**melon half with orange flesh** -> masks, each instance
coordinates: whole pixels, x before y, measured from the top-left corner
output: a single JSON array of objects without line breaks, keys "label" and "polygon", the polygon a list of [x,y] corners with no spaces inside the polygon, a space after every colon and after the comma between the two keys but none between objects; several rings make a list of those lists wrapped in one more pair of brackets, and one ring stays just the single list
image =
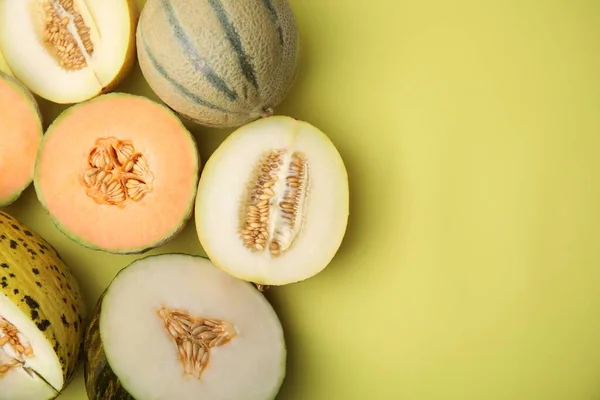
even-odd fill
[{"label": "melon half with orange flesh", "polygon": [[14,78],[0,71],[0,207],[8,205],[18,199],[22,193],[32,182],[37,151],[43,135],[42,121],[38,106],[35,99],[25,86]]},{"label": "melon half with orange flesh", "polygon": [[59,230],[83,246],[111,253],[128,254],[140,253],[163,244],[179,233],[191,216],[199,173],[200,159],[194,138],[172,111],[165,106],[141,96],[122,93],[111,93],[74,105],[62,113],[48,129],[41,145],[35,169],[34,184],[39,200],[50,214]]}]

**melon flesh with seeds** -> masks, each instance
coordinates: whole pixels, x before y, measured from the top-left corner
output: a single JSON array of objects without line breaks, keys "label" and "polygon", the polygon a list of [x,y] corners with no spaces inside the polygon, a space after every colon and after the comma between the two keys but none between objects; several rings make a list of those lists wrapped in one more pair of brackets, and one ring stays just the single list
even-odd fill
[{"label": "melon flesh with seeds", "polygon": [[192,215],[200,165],[200,157],[193,137],[173,112],[165,106],[141,96],[112,92],[78,104],[64,111],[48,128],[40,147],[34,177],[34,184],[38,198],[61,231],[83,246],[112,253],[140,253],[166,243],[181,231]]},{"label": "melon flesh with seeds", "polygon": [[199,183],[195,209],[196,228],[200,242],[210,259],[219,267],[236,277],[263,285],[281,285],[304,280],[317,274],[329,264],[340,246],[346,230],[349,211],[349,191],[347,173],[341,156],[329,138],[321,131],[308,123],[283,116],[263,119],[250,123],[231,134],[213,154],[206,164]]},{"label": "melon flesh with seeds", "polygon": [[85,339],[85,377],[89,399],[132,398],[139,400],[261,400],[274,399],[285,376],[286,349],[282,327],[274,310],[261,293],[249,283],[236,279],[221,271],[205,258],[179,254],[165,254],[143,258],[134,262],[119,273],[99,300]]},{"label": "melon flesh with seeds", "polygon": [[150,87],[163,101],[186,118],[199,124],[221,128],[238,126],[260,117],[272,114],[274,108],[288,95],[298,71],[299,49],[299,33],[294,13],[287,0],[147,0],[141,13],[137,31],[137,50],[140,67]]},{"label": "melon flesh with seeds", "polygon": [[134,0],[1,0],[0,5],[0,45],[8,65],[16,77],[26,85],[31,91],[44,98],[57,103],[77,103],[113,89],[130,71],[135,59],[135,35],[138,13]]},{"label": "melon flesh with seeds", "polygon": [[37,102],[25,86],[12,77],[0,71],[0,207],[8,205],[18,199],[22,193],[32,182],[37,151],[43,136],[42,119]]},{"label": "melon flesh with seeds", "polygon": [[81,347],[84,331],[85,307],[78,282],[53,247],[35,232],[8,214],[0,211],[0,400],[42,400],[55,398],[71,381],[81,361]]}]

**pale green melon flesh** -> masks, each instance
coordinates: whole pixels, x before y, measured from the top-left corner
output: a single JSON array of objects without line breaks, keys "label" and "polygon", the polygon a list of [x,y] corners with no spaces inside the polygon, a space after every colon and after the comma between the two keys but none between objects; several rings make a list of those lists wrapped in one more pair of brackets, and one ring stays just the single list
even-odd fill
[{"label": "pale green melon flesh", "polygon": [[[100,320],[100,333],[108,362],[125,389],[136,399],[172,400],[259,400],[274,399],[285,376],[286,352],[282,328],[276,314],[263,295],[250,284],[236,279],[221,271],[206,259],[187,255],[169,254],[149,257],[137,261],[119,273],[109,287],[103,299]],[[229,343],[211,349],[209,363],[199,379],[190,375],[184,375],[174,340],[166,331],[164,322],[156,312],[163,306],[183,310],[200,317],[226,320],[234,326],[237,333]]]},{"label": "pale green melon flesh", "polygon": [[[195,211],[196,229],[202,246],[214,264],[238,278],[265,285],[281,285],[299,281],[312,277],[324,269],[335,255],[345,234],[349,212],[349,189],[346,169],[339,153],[329,138],[311,124],[288,117],[278,116],[263,119],[250,123],[231,134],[213,154],[207,162],[199,183]],[[277,182],[272,188],[276,193],[269,201],[269,220],[265,222],[270,239],[274,237],[275,228],[285,225],[280,205],[285,193],[286,178],[291,154],[297,152],[305,155],[307,172],[305,195],[298,205],[298,229],[286,237],[290,245],[286,250],[274,256],[267,249],[260,251],[251,251],[244,245],[243,230],[244,203],[248,198],[248,188],[255,185],[260,156],[273,150],[283,150],[286,155],[283,159]]]},{"label": "pale green melon flesh", "polygon": [[[83,40],[76,28],[73,13],[65,13],[64,5],[72,0],[1,0],[0,5],[0,43],[5,59],[13,74],[33,92],[41,97],[56,103],[75,103],[80,102],[112,89],[131,69],[135,55],[135,33],[138,11],[133,0],[73,0],[75,6],[85,22],[93,45],[93,51],[88,55]],[[71,18],[66,28],[75,38],[75,45],[85,53],[86,65],[82,68],[65,68],[49,49],[54,48],[44,43],[44,21],[47,15],[43,8],[44,4],[50,4],[62,15]]]}]

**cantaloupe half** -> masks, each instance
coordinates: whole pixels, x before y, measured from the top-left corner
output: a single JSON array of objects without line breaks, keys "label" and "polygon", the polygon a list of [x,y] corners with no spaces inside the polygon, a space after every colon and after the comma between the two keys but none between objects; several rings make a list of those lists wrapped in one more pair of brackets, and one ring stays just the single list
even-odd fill
[{"label": "cantaloupe half", "polygon": [[112,253],[140,253],[163,244],[175,236],[183,227],[192,214],[200,165],[200,158],[194,138],[172,111],[165,106],[141,96],[112,92],[75,105],[64,111],[49,127],[41,144],[35,169],[34,184],[39,200],[50,214],[59,230],[83,246]]},{"label": "cantaloupe half", "polygon": [[0,5],[0,45],[7,63],[14,75],[36,94],[55,103],[77,103],[113,89],[130,71],[135,59],[135,32],[139,13],[133,0],[1,0]]},{"label": "cantaloupe half", "polygon": [[14,78],[0,71],[0,207],[8,205],[18,199],[22,193],[32,182],[37,151],[43,135],[42,118],[37,102],[27,88]]},{"label": "cantaloupe half", "polygon": [[263,295],[249,283],[234,278],[220,270],[205,258],[180,254],[163,254],[143,258],[133,262],[116,276],[99,300],[86,335],[84,350],[86,388],[89,399],[186,400],[268,400],[275,398],[286,374],[286,349],[283,328],[275,311]]},{"label": "cantaloupe half", "polygon": [[333,143],[324,133],[309,123],[283,116],[262,119],[245,125],[230,135],[213,154],[206,164],[199,183],[195,211],[196,227],[201,244],[213,263],[233,276],[262,285],[281,285],[304,280],[317,274],[327,266],[337,252],[345,234],[349,212],[349,188],[346,168],[340,155]]}]

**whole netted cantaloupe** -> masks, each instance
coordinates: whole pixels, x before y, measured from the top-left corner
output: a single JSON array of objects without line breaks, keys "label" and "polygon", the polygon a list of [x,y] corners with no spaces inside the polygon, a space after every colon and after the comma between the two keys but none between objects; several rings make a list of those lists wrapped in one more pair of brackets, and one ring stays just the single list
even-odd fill
[{"label": "whole netted cantaloupe", "polygon": [[223,128],[239,126],[263,116],[271,115],[274,109],[287,95],[293,83],[298,68],[299,50],[299,36],[295,16],[287,0],[148,0],[142,10],[137,30],[137,46],[139,63],[144,76],[152,90],[168,105],[185,118],[203,125]]}]

